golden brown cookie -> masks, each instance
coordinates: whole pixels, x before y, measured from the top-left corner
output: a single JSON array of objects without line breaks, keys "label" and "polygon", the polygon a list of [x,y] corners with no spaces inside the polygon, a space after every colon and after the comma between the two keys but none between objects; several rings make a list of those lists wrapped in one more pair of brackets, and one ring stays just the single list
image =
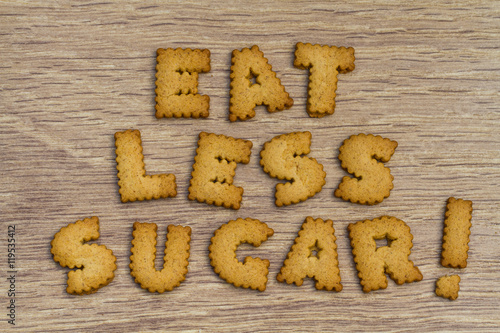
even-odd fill
[{"label": "golden brown cookie", "polygon": [[195,50],[178,48],[174,50],[173,48],[163,49],[161,48],[157,50],[156,83],[156,117],[160,118],[164,117],[169,118],[175,117],[196,118],[200,117],[205,118],[209,116],[209,96],[198,94],[198,73],[210,72],[210,51],[206,49],[201,50],[196,48]]},{"label": "golden brown cookie", "polygon": [[323,166],[313,158],[302,156],[310,153],[311,137],[311,132],[294,132],[277,136],[270,141],[265,143],[264,147],[260,154],[261,158],[260,163],[266,173],[275,178],[289,180],[286,184],[280,183],[276,185],[275,204],[279,207],[304,201],[313,196],[320,191],[325,183],[326,174],[323,170]]},{"label": "golden brown cookie", "polygon": [[175,176],[172,174],[146,175],[145,166],[143,160],[141,137],[139,130],[127,130],[127,131],[115,133],[116,157],[119,182],[118,183],[122,202],[147,200],[171,197],[175,197],[177,193],[176,190]]},{"label": "golden brown cookie", "polygon": [[464,268],[467,266],[467,262],[469,246],[468,245],[469,241],[472,213],[472,201],[457,199],[450,197],[447,202],[444,225],[441,259],[441,266],[457,268]]},{"label": "golden brown cookie", "polygon": [[250,158],[252,142],[245,140],[203,132],[199,134],[198,147],[196,151],[195,162],[193,165],[192,178],[190,183],[188,199],[194,200],[228,208],[239,209],[243,193],[243,188],[232,185],[237,163],[242,163],[247,164]]},{"label": "golden brown cookie", "polygon": [[[375,290],[387,288],[387,279],[384,273],[389,274],[390,278],[400,285],[404,283],[408,283],[422,280],[422,275],[417,267],[408,259],[411,252],[413,237],[409,228],[406,223],[394,217],[384,216],[373,220],[360,221],[354,224],[349,224],[348,228],[354,260],[360,281],[364,292],[369,292]],[[388,246],[377,247],[376,240],[382,239],[386,239]]]},{"label": "golden brown cookie", "polygon": [[454,300],[458,298],[458,294],[460,289],[459,285],[460,281],[460,277],[457,275],[450,276],[443,276],[439,278],[436,282],[436,287],[435,291],[436,295],[441,297],[451,299],[449,300]]},{"label": "golden brown cookie", "polygon": [[388,197],[393,187],[393,181],[394,177],[390,174],[390,169],[384,166],[383,162],[388,162],[399,144],[397,142],[378,136],[359,134],[352,136],[344,141],[343,145],[339,149],[340,153],[338,157],[341,162],[342,168],[355,177],[352,178],[345,175],[334,194],[335,196],[350,202],[371,205],[378,204]]},{"label": "golden brown cookie", "polygon": [[155,269],[157,225],[153,223],[143,223],[135,222],[134,227],[130,261],[129,267],[136,283],[140,284],[142,289],[146,289],[150,292],[155,292],[162,293],[166,291],[170,291],[179,286],[184,279],[188,271],[188,260],[190,253],[191,228],[171,225],[167,226],[167,241],[165,242],[164,261],[163,269],[160,272]]},{"label": "golden brown cookie", "polygon": [[83,244],[89,241],[95,240],[99,238],[99,219],[96,217],[90,217],[70,224],[62,228],[55,235],[51,243],[51,251],[54,261],[58,262],[62,267],[79,268],[68,272],[67,288],[66,291],[70,294],[80,295],[94,293],[100,288],[109,284],[114,278],[114,272],[117,268],[116,263],[116,258],[111,250],[104,245],[90,244]]},{"label": "golden brown cookie", "polygon": [[[293,100],[288,94],[265,57],[263,53],[259,50],[258,46],[254,45],[250,49],[234,50],[232,54],[232,62],[230,78],[231,79],[229,117],[230,121],[245,120],[255,116],[254,106],[265,104],[269,112],[281,111],[293,105]],[[255,83],[252,83],[252,79],[255,79]]]},{"label": "golden brown cookie", "polygon": [[316,282],[315,287],[319,290],[324,289],[329,291],[333,290],[340,292],[342,289],[338,259],[335,231],[331,220],[314,219],[311,217],[307,217],[300,230],[294,244],[291,248],[277,278],[278,282],[294,283],[298,286],[301,286],[305,277],[309,277],[314,278]]},{"label": "golden brown cookie", "polygon": [[355,67],[354,63],[355,59],[354,54],[354,49],[350,48],[322,45],[316,45],[297,43],[295,54],[294,66],[301,69],[309,69],[309,83],[308,88],[307,111],[310,117],[324,117],[322,116],[333,114],[335,109],[335,101],[337,85],[337,77],[338,73],[346,73],[352,71]]},{"label": "golden brown cookie", "polygon": [[257,247],[269,237],[273,235],[273,230],[263,223],[258,220],[248,218],[244,219],[239,218],[222,225],[214,234],[209,247],[211,263],[215,272],[223,279],[237,287],[256,289],[263,292],[266,288],[269,263],[268,259],[253,258],[249,256],[245,258],[243,263],[237,260],[235,251],[241,243],[248,243]]}]

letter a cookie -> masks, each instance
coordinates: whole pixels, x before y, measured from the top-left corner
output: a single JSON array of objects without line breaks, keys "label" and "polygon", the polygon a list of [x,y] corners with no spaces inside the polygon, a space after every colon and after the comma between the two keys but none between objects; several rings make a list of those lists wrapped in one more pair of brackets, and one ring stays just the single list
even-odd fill
[{"label": "letter a cookie", "polygon": [[[232,63],[230,76],[231,80],[229,116],[230,121],[243,120],[254,117],[255,113],[254,108],[258,105],[267,105],[267,110],[270,112],[280,111],[289,108],[293,105],[293,100],[288,94],[265,57],[258,47],[254,45],[251,49],[245,48],[240,51],[235,49],[232,54]],[[255,84],[250,80],[255,77]]]},{"label": "letter a cookie", "polygon": [[307,217],[300,230],[294,244],[289,252],[281,270],[277,277],[278,282],[294,283],[298,286],[301,286],[305,277],[310,277],[314,278],[316,282],[315,287],[319,290],[324,289],[329,291],[334,290],[338,292],[342,290],[337,251],[336,238],[334,234],[333,222],[330,220],[314,219],[311,217]]}]

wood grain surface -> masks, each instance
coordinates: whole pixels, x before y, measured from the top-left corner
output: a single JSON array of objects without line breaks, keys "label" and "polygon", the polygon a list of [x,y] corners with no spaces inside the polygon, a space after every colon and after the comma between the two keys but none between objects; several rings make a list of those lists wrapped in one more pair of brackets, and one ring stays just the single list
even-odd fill
[{"label": "wood grain surface", "polygon": [[[0,6],[0,258],[0,331],[104,331],[280,332],[295,331],[500,331],[500,185],[500,1],[333,1],[227,2],[161,1],[33,1],[1,1]],[[420,282],[398,286],[390,280],[387,289],[363,294],[355,269],[347,232],[347,224],[392,214],[410,225],[414,237],[411,258],[425,277]],[[235,184],[244,188],[242,207],[237,211],[190,201],[186,197],[199,133],[203,130],[253,141],[250,164],[237,166]],[[67,270],[52,260],[49,243],[60,227],[95,214],[100,220],[100,243],[115,251],[118,267],[114,281],[93,295],[73,296],[65,293]],[[210,49],[212,70],[199,76],[199,93],[210,95],[210,116],[206,119],[156,119],[154,115],[156,49],[171,47]],[[167,224],[179,224],[193,228],[188,276],[180,287],[160,295],[147,292],[134,282],[128,267],[134,221],[159,224],[158,253],[163,253]],[[378,134],[400,143],[388,164],[395,179],[391,196],[376,206],[355,205],[332,195],[344,173],[338,160],[338,148],[347,137],[360,133]],[[265,174],[259,164],[259,150],[274,136],[295,131],[312,132],[311,156],[323,164],[328,177],[321,192],[303,203],[279,208],[274,205],[274,187],[278,181]],[[208,256],[209,239],[219,226],[238,217],[259,219],[274,229],[275,234],[258,248],[242,245],[237,258],[249,255],[270,259],[269,281],[265,292],[236,288],[220,279],[212,270]],[[340,293],[315,290],[313,281],[308,278],[301,287],[279,283],[275,278],[306,216],[334,220],[343,289]],[[254,119],[232,123],[228,119],[231,51],[258,44],[295,102],[291,109],[271,114],[260,106]],[[339,76],[335,114],[320,119],[308,117],[306,110],[308,72],[292,67],[296,42],[354,47],[356,70]],[[119,199],[113,134],[131,128],[141,130],[147,173],[175,173],[179,194],[174,198],[122,204]],[[451,269],[440,266],[441,241],[446,200],[451,196],[474,201],[468,266],[464,269]],[[15,326],[8,324],[9,288],[7,234],[9,225],[16,225]],[[434,295],[435,281],[445,274],[458,274],[462,279],[459,298],[454,302]]]}]

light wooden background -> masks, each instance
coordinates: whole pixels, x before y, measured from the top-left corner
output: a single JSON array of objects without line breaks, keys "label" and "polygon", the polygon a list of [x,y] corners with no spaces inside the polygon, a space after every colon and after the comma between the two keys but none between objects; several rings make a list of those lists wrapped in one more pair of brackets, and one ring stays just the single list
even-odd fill
[{"label": "light wooden background", "polygon": [[[500,327],[500,227],[499,223],[500,203],[500,1],[426,1],[398,4],[392,1],[280,2],[198,2],[4,1],[0,2],[0,207],[1,211],[0,258],[0,331],[12,329],[7,323],[7,225],[17,225],[16,331],[191,331],[195,332],[278,331],[498,331]],[[399,287],[391,281],[387,289],[363,294],[354,266],[347,231],[348,223],[390,214],[407,222],[415,238],[411,258],[423,273],[423,281]],[[235,211],[189,201],[187,193],[198,134],[203,130],[253,141],[251,163],[237,167],[235,182],[245,190],[241,210]],[[63,225],[94,215],[102,222],[100,242],[115,251],[118,267],[114,281],[91,296],[72,296],[65,293],[67,270],[54,262],[50,253],[50,240]],[[156,48],[208,48],[211,52],[211,72],[200,75],[199,91],[212,97],[209,119],[155,119],[154,114]],[[193,228],[188,278],[178,289],[159,295],[142,290],[128,273],[132,226],[135,221],[159,224],[158,252],[163,254],[167,224],[181,224]],[[372,208],[345,202],[332,195],[344,173],[336,156],[343,140],[357,133],[371,133],[395,140],[400,144],[388,165],[396,179],[390,197]],[[323,191],[305,202],[279,209],[274,206],[274,180],[259,167],[259,153],[264,143],[279,134],[309,130],[313,135],[310,155],[323,164],[328,176]],[[220,279],[212,270],[207,254],[212,233],[222,224],[239,217],[260,219],[276,231],[259,249],[242,245],[237,258],[249,255],[270,259],[269,281],[266,292],[238,289]],[[343,292],[316,291],[310,279],[301,287],[278,283],[275,278],[306,216],[333,219],[336,232]],[[257,44],[296,103],[290,110],[271,114],[259,106],[256,117],[246,122],[228,122],[230,52]],[[355,47],[356,70],[339,78],[336,114],[321,119],[309,118],[305,110],[308,72],[293,67],[294,48],[297,41]],[[123,204],[119,201],[113,134],[131,128],[141,130],[147,173],[175,173],[179,192],[176,198]],[[439,263],[445,204],[450,195],[474,201],[468,268],[460,270],[441,267]],[[435,281],[442,275],[458,273],[462,280],[459,298],[454,302],[434,296]]]}]

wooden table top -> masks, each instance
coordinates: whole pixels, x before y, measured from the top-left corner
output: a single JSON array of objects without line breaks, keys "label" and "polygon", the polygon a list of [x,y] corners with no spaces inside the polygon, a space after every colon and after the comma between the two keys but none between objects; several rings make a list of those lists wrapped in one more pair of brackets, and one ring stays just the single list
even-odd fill
[{"label": "wooden table top", "polygon": [[[194,332],[377,331],[499,331],[500,327],[500,219],[500,1],[424,1],[395,4],[391,1],[298,2],[183,2],[139,1],[105,2],[89,0],[69,2],[5,1],[0,4],[0,196],[1,222],[0,331],[15,329],[8,321],[10,301],[15,301],[15,328],[19,331],[190,331]],[[424,275],[420,282],[399,286],[390,280],[387,289],[363,294],[356,272],[347,231],[348,223],[391,215],[408,223],[414,236],[411,258]],[[244,188],[242,207],[237,211],[187,200],[198,134],[204,131],[253,141],[250,163],[236,168],[235,184]],[[156,49],[172,47],[210,49],[212,71],[199,75],[199,92],[210,96],[210,116],[205,119],[156,119],[154,115]],[[59,267],[50,254],[50,241],[61,227],[89,216],[99,216],[101,234],[96,243],[105,245],[116,254],[118,267],[113,282],[92,295],[75,296],[65,293],[68,268]],[[173,291],[155,295],[141,289],[130,275],[129,260],[134,221],[158,224],[158,253],[163,253],[167,224],[179,224],[192,227],[191,253],[186,280]],[[394,187],[389,197],[376,206],[364,206],[343,201],[332,194],[346,173],[339,165],[338,150],[345,138],[357,133],[372,133],[400,143],[388,165],[394,177]],[[306,130],[312,132],[311,156],[323,164],[327,181],[321,192],[301,204],[278,208],[273,204],[276,180],[266,175],[259,164],[259,154],[265,142],[280,134]],[[208,249],[213,232],[223,224],[238,217],[259,219],[274,229],[274,235],[257,249],[245,244],[237,251],[238,257],[256,256],[270,260],[269,281],[265,292],[236,288],[219,278],[209,264]],[[343,288],[341,292],[316,291],[310,278],[300,287],[277,282],[276,276],[306,216],[331,219],[334,223]],[[228,119],[231,51],[258,45],[295,102],[291,109],[271,114],[259,106],[253,119],[231,123]],[[339,76],[335,114],[322,118],[309,118],[306,112],[308,72],[292,66],[296,42],[354,47],[356,70]],[[121,204],[118,192],[113,134],[128,129],[141,130],[147,173],[175,173],[178,193],[175,198]],[[474,201],[468,267],[461,270],[440,266],[445,201],[452,196]],[[436,279],[449,273],[461,276],[459,299],[452,301],[434,295]],[[8,267],[8,226],[15,226],[15,266]],[[15,295],[8,296],[11,270],[15,276]],[[161,267],[161,254],[155,264]]]}]

